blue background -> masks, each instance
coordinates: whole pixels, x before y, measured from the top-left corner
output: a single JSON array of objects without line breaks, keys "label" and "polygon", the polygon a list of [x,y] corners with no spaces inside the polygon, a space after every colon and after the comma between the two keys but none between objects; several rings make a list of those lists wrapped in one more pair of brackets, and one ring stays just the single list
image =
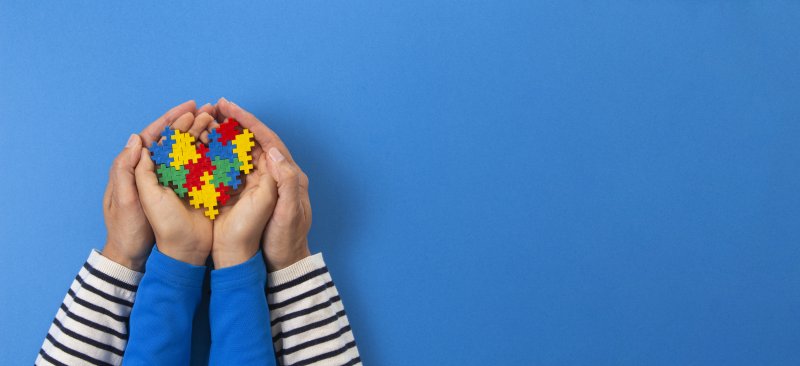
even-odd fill
[{"label": "blue background", "polygon": [[65,291],[91,249],[101,247],[105,234],[100,203],[110,163],[129,137],[174,105],[192,98],[203,104],[224,96],[253,111],[281,135],[311,179],[313,208],[312,251],[323,251],[342,295],[366,365],[518,365],[529,364],[666,365],[742,364],[783,365],[800,363],[800,31],[800,6],[796,2],[626,1],[603,5],[582,1],[358,1],[146,2],[41,2],[0,0],[0,108],[2,112],[0,202],[0,364],[28,364],[33,360]]}]

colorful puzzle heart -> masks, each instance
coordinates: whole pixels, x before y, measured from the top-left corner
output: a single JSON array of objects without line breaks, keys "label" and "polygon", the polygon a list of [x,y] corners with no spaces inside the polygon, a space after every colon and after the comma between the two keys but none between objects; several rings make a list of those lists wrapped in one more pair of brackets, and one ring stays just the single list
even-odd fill
[{"label": "colorful puzzle heart", "polygon": [[195,138],[187,133],[167,128],[162,132],[163,142],[153,144],[149,149],[155,163],[159,182],[166,187],[172,188],[176,194],[182,198],[188,193],[191,205],[198,209],[202,206],[205,210],[204,214],[212,220],[219,214],[218,207],[225,205],[230,197],[230,193],[241,185],[243,176],[250,173],[253,169],[251,150],[254,146],[253,135],[247,128],[239,128],[239,122],[229,118],[208,134],[209,144],[195,143]]}]

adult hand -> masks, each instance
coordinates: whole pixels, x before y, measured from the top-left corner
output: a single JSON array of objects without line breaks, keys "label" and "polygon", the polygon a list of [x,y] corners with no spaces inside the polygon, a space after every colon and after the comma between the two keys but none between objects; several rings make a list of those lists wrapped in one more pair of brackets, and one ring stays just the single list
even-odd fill
[{"label": "adult hand", "polygon": [[254,116],[237,105],[221,98],[216,106],[219,119],[234,118],[245,128],[249,129],[254,135],[259,149],[254,149],[254,159],[265,159],[270,173],[277,184],[277,202],[262,237],[263,250],[269,271],[275,271],[285,268],[310,255],[307,236],[310,228],[312,216],[308,191],[308,178],[293,160],[287,148],[276,134]]},{"label": "adult hand", "polygon": [[[212,222],[203,215],[203,211],[192,208],[170,189],[159,184],[154,168],[154,164],[147,149],[140,148],[140,161],[135,170],[135,179],[144,212],[153,227],[158,248],[163,254],[180,261],[196,265],[204,265],[211,249],[212,239]],[[182,131],[186,131],[196,138],[213,121],[213,117],[207,113],[200,113],[196,118],[191,111],[180,117],[172,124],[172,128]]]},{"label": "adult hand", "polygon": [[140,160],[140,152],[143,144],[149,145],[158,136],[165,126],[170,125],[179,115],[195,112],[195,101],[188,101],[172,109],[145,128],[140,135],[131,135],[125,148],[115,159],[109,174],[109,181],[103,197],[103,209],[107,235],[105,246],[102,252],[104,256],[132,270],[142,271],[153,244],[153,232],[143,210],[137,190],[134,174],[134,170]]}]

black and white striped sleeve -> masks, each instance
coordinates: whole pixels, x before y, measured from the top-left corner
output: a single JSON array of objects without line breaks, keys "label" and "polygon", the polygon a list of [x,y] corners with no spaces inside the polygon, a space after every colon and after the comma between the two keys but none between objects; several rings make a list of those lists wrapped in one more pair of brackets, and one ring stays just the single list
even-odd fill
[{"label": "black and white striped sleeve", "polygon": [[35,362],[36,365],[117,365],[121,364],[128,337],[128,322],[139,282],[143,274],[129,269],[106,258],[97,251],[93,251],[71,285],[51,325]]},{"label": "black and white striped sleeve", "polygon": [[269,273],[267,293],[270,312],[273,342],[279,365],[361,365],[359,354],[342,301],[325,264],[321,253],[317,253],[281,270]]}]

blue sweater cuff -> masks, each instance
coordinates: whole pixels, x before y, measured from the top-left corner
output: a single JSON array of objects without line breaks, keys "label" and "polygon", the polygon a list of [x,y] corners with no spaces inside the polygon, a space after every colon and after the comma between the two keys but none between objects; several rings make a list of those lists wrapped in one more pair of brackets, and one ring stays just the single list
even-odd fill
[{"label": "blue sweater cuff", "polygon": [[206,266],[198,266],[179,261],[168,256],[160,252],[156,246],[152,251],[148,259],[146,266],[146,270],[148,274],[162,281],[181,287],[201,288],[205,274]]},{"label": "blue sweater cuff", "polygon": [[247,261],[239,265],[211,271],[211,287],[212,293],[216,290],[225,290],[255,285],[264,286],[267,277],[265,264],[262,258],[260,249],[256,254]]}]

